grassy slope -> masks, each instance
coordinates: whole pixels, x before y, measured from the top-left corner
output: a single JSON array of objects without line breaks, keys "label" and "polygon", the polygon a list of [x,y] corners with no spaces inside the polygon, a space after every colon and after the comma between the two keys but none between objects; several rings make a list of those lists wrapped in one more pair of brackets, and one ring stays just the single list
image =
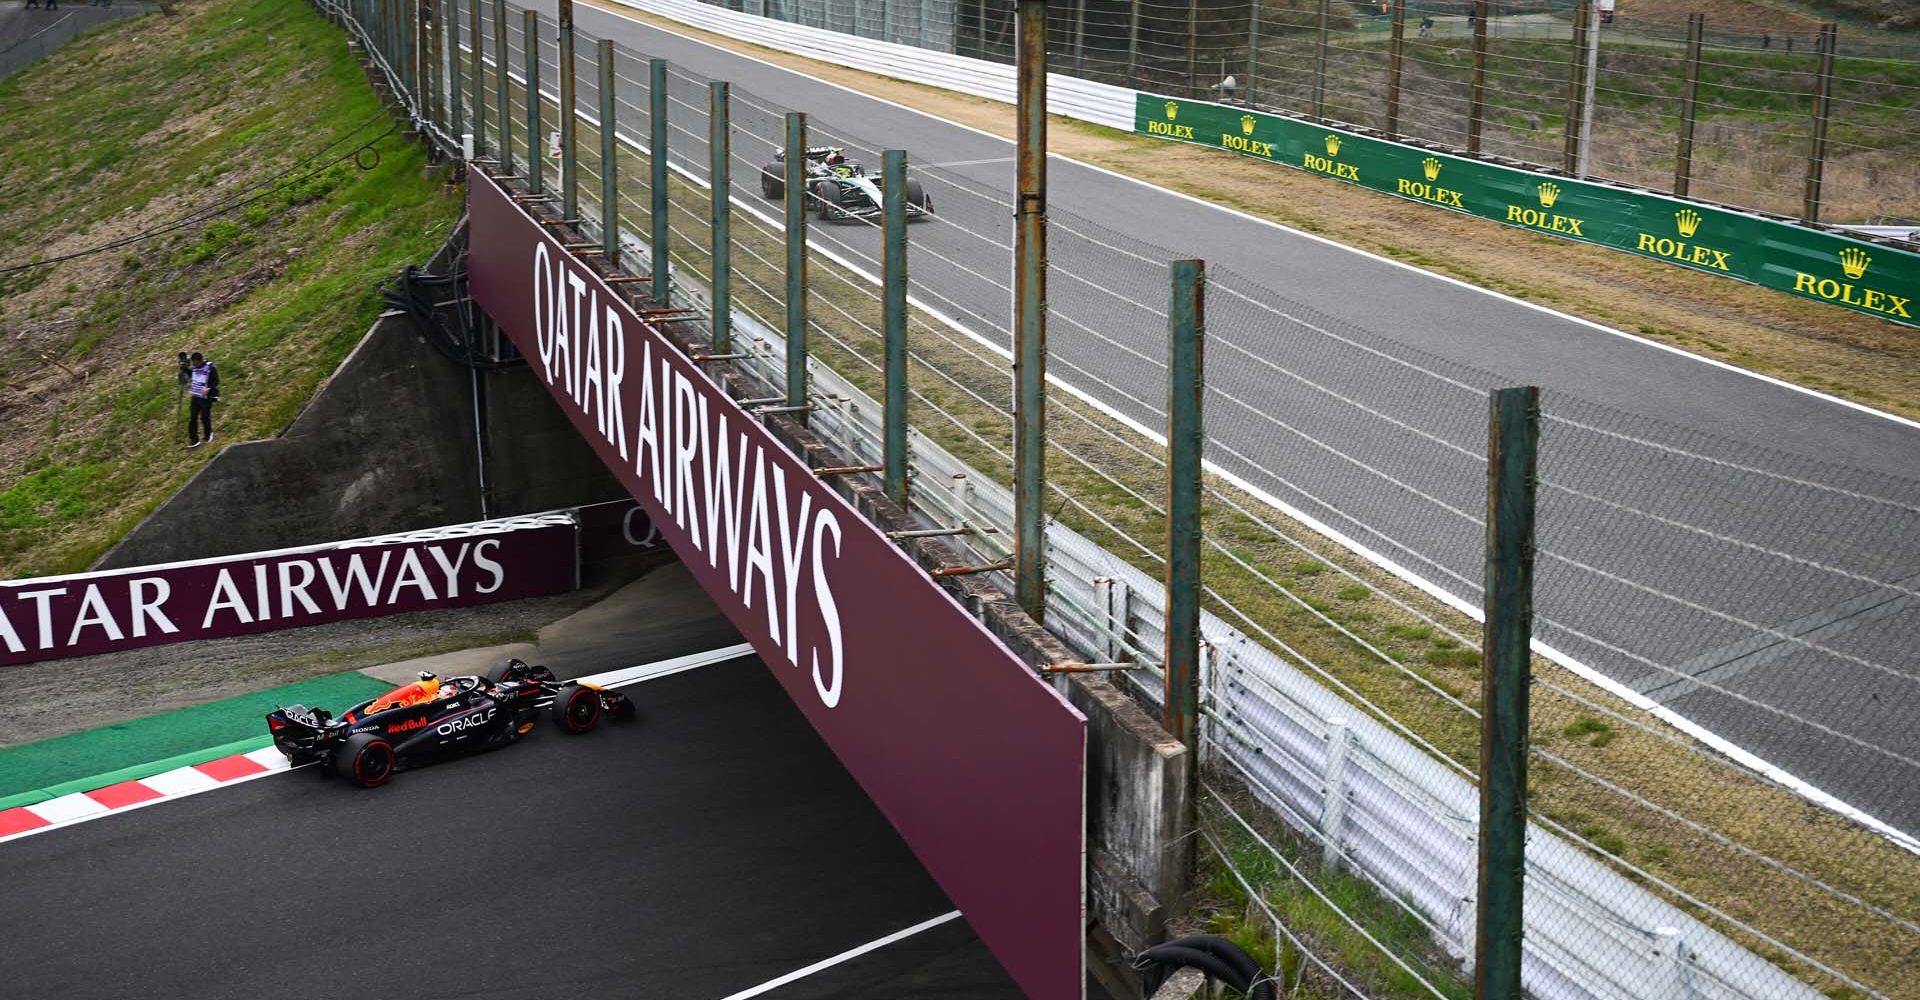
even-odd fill
[{"label": "grassy slope", "polygon": [[0,189],[15,194],[0,204],[0,268],[95,247],[242,197],[266,195],[228,214],[104,253],[0,276],[0,577],[82,569],[207,461],[212,449],[184,452],[183,411],[175,381],[175,352],[202,349],[220,365],[223,393],[215,427],[226,442],[276,434],[286,426],[378,313],[377,280],[432,253],[458,216],[459,199],[424,162],[424,152],[394,133],[337,30],[296,0],[212,0],[180,6],[177,16],[134,19],[70,46],[56,57],[0,83]]}]

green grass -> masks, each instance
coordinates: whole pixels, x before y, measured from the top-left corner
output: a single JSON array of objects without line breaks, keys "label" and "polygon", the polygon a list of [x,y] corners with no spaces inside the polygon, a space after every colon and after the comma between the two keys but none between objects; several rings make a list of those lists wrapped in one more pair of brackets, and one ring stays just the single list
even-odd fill
[{"label": "green grass", "polygon": [[212,456],[207,450],[184,453],[184,411],[174,379],[174,352],[202,349],[220,365],[223,392],[215,427],[228,442],[280,433],[379,314],[378,281],[432,254],[460,212],[457,191],[395,130],[336,29],[298,0],[209,0],[170,17],[130,18],[0,83],[0,183],[15,194],[0,211],[0,267],[111,243],[212,207],[232,208],[98,255],[0,275],[0,376],[16,401],[0,417],[0,577],[82,570]]}]

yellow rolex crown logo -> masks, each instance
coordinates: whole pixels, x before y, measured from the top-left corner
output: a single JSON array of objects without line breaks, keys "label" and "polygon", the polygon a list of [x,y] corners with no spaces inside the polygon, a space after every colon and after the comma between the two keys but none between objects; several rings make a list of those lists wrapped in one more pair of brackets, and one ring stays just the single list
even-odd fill
[{"label": "yellow rolex crown logo", "polygon": [[1253,115],[1249,114],[1243,116],[1241,120],[1241,126],[1243,134],[1251,136],[1254,133],[1256,125],[1256,119]]},{"label": "yellow rolex crown logo", "polygon": [[1692,238],[1700,227],[1703,217],[1696,211],[1689,209],[1685,209],[1675,213],[1678,234],[1686,238]]},{"label": "yellow rolex crown logo", "polygon": [[1325,147],[1329,156],[1334,156],[1338,154],[1341,143],[1340,137],[1336,135],[1329,135],[1325,137]]},{"label": "yellow rolex crown logo", "polygon": [[1860,279],[1866,271],[1871,260],[1870,256],[1862,249],[1855,247],[1846,247],[1839,252],[1839,256],[1845,275],[1850,279]]},{"label": "yellow rolex crown logo", "polygon": [[1171,100],[1166,102],[1165,109],[1167,119],[1171,121],[1177,119],[1178,107],[1177,102]]},{"label": "yellow rolex crown logo", "polygon": [[1443,163],[1435,158],[1429,157],[1422,162],[1424,175],[1428,181],[1432,181],[1436,180],[1438,175],[1441,170]]},{"label": "yellow rolex crown logo", "polygon": [[1560,188],[1552,182],[1543,182],[1537,188],[1540,203],[1543,208],[1550,208],[1554,206],[1561,192]]}]

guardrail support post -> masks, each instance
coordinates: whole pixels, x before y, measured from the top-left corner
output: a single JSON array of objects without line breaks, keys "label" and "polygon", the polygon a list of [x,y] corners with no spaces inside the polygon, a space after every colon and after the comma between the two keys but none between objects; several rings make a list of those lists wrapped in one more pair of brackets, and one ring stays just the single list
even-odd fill
[{"label": "guardrail support post", "polygon": [[906,194],[907,188],[907,154],[903,149],[884,150],[882,184],[884,215],[883,291],[884,309],[884,352],[883,453],[884,487],[887,497],[904,509],[908,506],[907,409],[907,298],[908,282]]},{"label": "guardrail support post", "polygon": [[725,81],[711,81],[709,85],[709,102],[710,252],[712,263],[711,354],[731,353],[730,177],[730,103],[729,84]]},{"label": "guardrail support post", "polygon": [[512,161],[510,100],[509,53],[505,0],[493,0],[492,12],[494,43],[494,63],[499,147],[497,157],[505,173],[512,173],[514,166]]},{"label": "guardrail support post", "polygon": [[1171,285],[1169,307],[1167,526],[1163,723],[1168,732],[1198,754],[1198,713],[1201,558],[1200,484],[1203,441],[1205,262],[1189,259],[1170,263]]},{"label": "guardrail support post", "polygon": [[1704,30],[1704,14],[1694,13],[1689,16],[1680,128],[1676,156],[1675,178],[1673,193],[1681,198],[1687,196],[1690,183],[1702,42]]},{"label": "guardrail support post", "polygon": [[[786,406],[804,407],[807,395],[807,199],[805,161],[807,145],[805,112],[790,112],[786,114],[785,200],[786,277]],[[795,419],[806,422],[805,410],[795,410]]]},{"label": "guardrail support post", "polygon": [[1323,779],[1323,798],[1320,827],[1323,840],[1322,869],[1330,873],[1339,869],[1345,853],[1343,845],[1348,798],[1346,775],[1350,758],[1349,752],[1352,742],[1351,728],[1341,719],[1329,720],[1327,755]]},{"label": "guardrail support post", "polygon": [[1830,23],[1821,26],[1818,34],[1819,64],[1813,110],[1812,137],[1808,160],[1802,222],[1818,223],[1821,203],[1821,192],[1826,155],[1827,133],[1834,74],[1834,58],[1837,45],[1837,25]]},{"label": "guardrail support post", "polygon": [[470,84],[471,89],[470,98],[476,155],[485,155],[486,143],[484,69],[481,23],[481,0],[469,0],[468,11],[468,21]]},{"label": "guardrail support post", "polygon": [[1467,134],[1467,153],[1477,157],[1480,153],[1484,111],[1485,83],[1485,70],[1489,5],[1487,0],[1475,0],[1474,15],[1474,30],[1469,115]]},{"label": "guardrail support post", "polygon": [[619,230],[617,143],[617,100],[613,42],[607,39],[598,40],[596,52],[600,135],[601,222],[603,250],[611,267],[618,268],[620,247]]},{"label": "guardrail support post", "polygon": [[1034,622],[1043,622],[1046,602],[1045,547],[1045,489],[1046,249],[1047,54],[1046,50],[1047,0],[1018,0],[1017,123],[1016,160],[1017,189],[1014,258],[1014,360],[1016,391],[1014,422],[1014,476],[1015,512],[1014,581],[1017,602]]},{"label": "guardrail support post", "polygon": [[1404,35],[1407,0],[1393,0],[1389,68],[1386,101],[1386,134],[1389,139],[1399,138],[1400,103],[1404,61],[1405,39]]},{"label": "guardrail support post", "polygon": [[528,170],[527,185],[530,194],[542,194],[543,168],[540,129],[540,109],[538,19],[536,11],[523,11],[523,53],[525,65],[527,142],[528,146]]},{"label": "guardrail support post", "polygon": [[1490,396],[1481,738],[1479,761],[1480,809],[1475,986],[1476,1000],[1522,1000],[1521,981],[1526,825],[1531,624],[1539,399],[1538,387],[1495,389]]},{"label": "guardrail support post", "polygon": [[669,199],[668,63],[665,59],[654,58],[649,61],[650,134],[649,153],[651,208],[650,212],[652,259],[650,263],[650,287],[652,303],[663,307],[670,304]]},{"label": "guardrail support post", "polygon": [[561,168],[560,174],[562,217],[566,219],[578,219],[578,182],[576,140],[577,107],[575,45],[573,17],[573,0],[557,0],[556,9],[558,26],[557,57],[559,80],[559,100]]},{"label": "guardrail support post", "polygon": [[1563,152],[1563,171],[1577,175],[1581,144],[1581,132],[1585,114],[1584,104],[1587,39],[1590,19],[1589,10],[1594,0],[1580,0],[1575,11],[1569,58],[1569,78]]},{"label": "guardrail support post", "polygon": [[1320,0],[1319,7],[1313,97],[1313,117],[1320,120],[1325,120],[1325,92],[1327,53],[1329,41],[1330,0]]}]

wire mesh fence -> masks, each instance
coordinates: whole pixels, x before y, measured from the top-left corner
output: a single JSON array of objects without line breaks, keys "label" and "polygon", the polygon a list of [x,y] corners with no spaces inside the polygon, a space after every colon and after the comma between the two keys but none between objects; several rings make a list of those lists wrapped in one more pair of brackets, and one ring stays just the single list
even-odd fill
[{"label": "wire mesh fence", "polygon": [[[1048,47],[1054,71],[1175,96],[1238,100],[1281,112],[1351,124],[1499,158],[1576,172],[1588,57],[1575,21],[1587,9],[1573,0],[1491,2],[1476,32],[1477,8],[1471,0],[1394,5],[1352,0],[1077,0],[1049,7]],[[1807,214],[1806,192],[1821,45],[1814,21],[1799,29],[1704,24],[1696,58],[1685,23],[1605,16],[1595,37],[1587,175],[1660,190],[1686,189],[1692,197],[1789,216]],[[1920,176],[1908,169],[1920,144],[1920,43],[1893,41],[1873,32],[1850,30],[1838,36],[1830,128],[1836,133],[1819,159],[1823,180],[1818,221],[1870,223],[1911,219],[1920,213]],[[930,0],[923,4],[882,0],[769,0],[764,11],[752,0],[732,8],[813,26],[1002,62],[1013,59],[1014,0]],[[1700,83],[1693,109],[1692,153],[1683,166],[1679,139],[1690,113],[1683,83],[1694,60]],[[1473,117],[1476,34],[1485,36],[1481,115]],[[1391,26],[1403,18],[1399,43]]]},{"label": "wire mesh fence", "polygon": [[[1554,393],[1545,402],[1536,635],[1582,669],[1535,663],[1528,947],[1536,996],[1804,996],[1919,996],[1908,972],[1920,962],[1920,860],[1885,839],[1807,803],[1695,739],[1709,730],[1906,830],[1920,826],[1914,609],[1920,571],[1920,485]],[[1203,693],[1202,855],[1212,857],[1207,919],[1255,941],[1302,996],[1462,996],[1473,931],[1473,767],[1478,744],[1479,636],[1461,609],[1478,606],[1485,529],[1485,391],[1508,381],[1297,305],[1260,282],[1215,269],[1209,279],[1205,541],[1210,677]],[[1166,262],[1201,248],[1165,248],[1056,209],[1051,225],[1049,509],[1059,530],[1048,624],[1091,657],[1136,662],[1125,683],[1143,703],[1158,704],[1161,634],[1150,592],[1164,570]],[[935,213],[912,228],[909,334],[914,507],[930,523],[959,527],[982,562],[1009,554],[1010,509],[994,499],[1012,479],[1009,278],[1012,197],[978,165],[913,164]],[[616,173],[616,228],[627,267],[653,270],[656,205],[662,208],[678,302],[706,302],[714,271],[709,80],[681,66],[666,67],[667,183],[659,199],[652,185],[650,58],[618,43],[603,74],[596,39],[575,33],[578,228],[602,242],[601,173]],[[872,400],[881,394],[880,228],[810,217],[804,295],[817,427],[857,461],[876,459]],[[526,13],[509,4],[441,0],[459,50],[472,65],[434,78],[476,81],[485,99],[468,111],[478,145],[523,179],[536,171],[551,198],[565,175],[550,145],[560,119],[558,25],[536,14],[530,63]],[[769,196],[792,107],[736,87],[729,102],[732,296],[738,350],[776,395],[783,379],[788,288],[784,199]],[[887,144],[855,123],[809,116],[807,140],[870,167]],[[615,157],[600,159],[601,77],[611,77]],[[1395,563],[1428,582],[1424,590],[1379,567]]]}]

